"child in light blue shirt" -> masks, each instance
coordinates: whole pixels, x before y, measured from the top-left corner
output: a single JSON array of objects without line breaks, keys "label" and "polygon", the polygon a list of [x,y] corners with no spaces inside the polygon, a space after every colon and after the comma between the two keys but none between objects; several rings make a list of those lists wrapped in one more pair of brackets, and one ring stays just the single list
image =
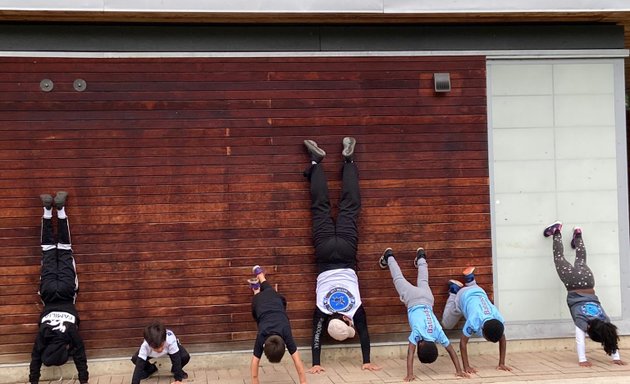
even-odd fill
[{"label": "child in light blue shirt", "polygon": [[419,304],[408,308],[408,320],[411,328],[411,332],[409,336],[409,342],[415,345],[417,345],[418,340],[421,340],[439,343],[446,348],[450,345],[450,341],[442,329],[442,328],[434,314],[431,306],[426,304]]},{"label": "child in light blue shirt", "polygon": [[485,291],[475,284],[466,289],[462,289],[460,300],[462,311],[466,316],[466,322],[462,330],[465,336],[470,337],[476,334],[483,337],[482,327],[486,321],[494,319],[499,320],[503,325],[504,319],[498,310],[490,301]]},{"label": "child in light blue shirt", "polygon": [[421,248],[417,249],[414,264],[418,270],[417,286],[413,285],[406,280],[394,257],[392,249],[388,247],[379,260],[379,266],[383,269],[389,268],[395,288],[400,296],[400,300],[407,306],[408,318],[411,329],[407,357],[407,374],[403,381],[414,381],[413,366],[413,357],[417,349],[418,360],[423,363],[433,363],[438,357],[437,343],[445,347],[455,367],[457,376],[468,377],[461,367],[455,351],[433,312],[434,298],[428,283],[428,268],[425,251]]},{"label": "child in light blue shirt", "polygon": [[442,325],[447,329],[454,329],[463,314],[466,320],[462,330],[463,335],[460,339],[460,350],[464,371],[468,373],[477,373],[476,369],[470,366],[468,358],[467,345],[470,337],[477,334],[494,343],[499,342],[499,370],[512,371],[505,363],[506,351],[506,340],[504,332],[504,320],[496,307],[492,304],[484,290],[477,285],[474,276],[474,266],[464,269],[465,285],[456,280],[449,280],[449,296],[443,312]]}]

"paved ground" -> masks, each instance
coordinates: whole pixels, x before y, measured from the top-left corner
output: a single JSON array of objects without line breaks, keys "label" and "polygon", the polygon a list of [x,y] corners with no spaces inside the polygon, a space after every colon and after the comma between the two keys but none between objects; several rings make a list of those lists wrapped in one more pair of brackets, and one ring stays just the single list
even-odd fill
[{"label": "paved ground", "polygon": [[[455,378],[453,366],[448,356],[441,356],[435,363],[428,365],[420,365],[417,359],[414,363],[416,378],[415,382],[452,383],[456,381],[463,383],[570,383],[575,384],[630,383],[630,365],[620,366],[612,364],[607,356],[601,350],[590,353],[589,357],[594,366],[589,369],[577,366],[575,351],[570,350],[565,351],[525,352],[508,353],[507,364],[514,368],[512,372],[499,371],[495,369],[498,358],[496,354],[484,354],[471,356],[471,364],[479,371],[469,379]],[[383,370],[376,372],[361,371],[358,358],[349,359],[341,357],[324,365],[327,372],[315,375],[307,374],[308,383],[318,384],[365,383],[399,383],[406,374],[405,360],[401,358],[376,358],[372,361],[382,366]],[[185,382],[193,384],[239,384],[250,383],[248,364],[241,363],[231,368],[225,368],[187,369],[190,378]],[[286,355],[281,364],[270,364],[263,359],[259,383],[282,384],[298,383],[294,368]],[[130,382],[131,373],[124,375],[92,375],[90,384],[124,384]],[[145,384],[164,384],[171,383],[172,377],[165,374],[155,376],[141,383]],[[72,380],[41,382],[42,383],[74,383]],[[163,367],[160,371],[169,371]]]}]

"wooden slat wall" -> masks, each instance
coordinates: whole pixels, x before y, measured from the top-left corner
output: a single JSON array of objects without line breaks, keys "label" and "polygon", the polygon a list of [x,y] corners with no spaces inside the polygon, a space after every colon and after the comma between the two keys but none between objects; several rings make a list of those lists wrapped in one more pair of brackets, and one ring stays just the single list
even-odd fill
[{"label": "wooden slat wall", "polygon": [[[492,292],[487,143],[485,61],[483,57],[361,57],[353,58],[88,59],[0,58],[0,188],[3,203],[0,227],[0,332],[3,336],[0,362],[28,361],[38,317],[40,193],[69,190],[68,209],[81,288],[77,305],[82,319],[81,330],[91,357],[127,352],[141,344],[142,327],[152,318],[162,318],[191,350],[227,349],[253,343],[256,327],[250,312],[251,295],[245,283],[253,264],[265,265],[269,278],[287,298],[294,333],[303,345],[309,343],[316,276],[311,240],[308,183],[301,174],[309,161],[301,141],[313,138],[329,153],[324,162],[334,203],[339,198],[342,138],[348,134],[356,137],[364,209],[360,221],[359,274],[371,335],[379,341],[408,331],[406,311],[398,299],[388,272],[378,269],[376,262],[385,247],[394,247],[409,279],[415,281],[412,259],[417,246],[426,247],[430,261],[430,280],[436,299],[435,311],[440,315],[446,298],[446,280],[458,276],[463,266],[478,265],[478,281]],[[433,90],[432,73],[451,72],[453,91],[437,96]],[[86,79],[87,91],[77,93],[71,85],[76,78]],[[46,77],[54,81],[53,92],[41,92],[39,82]]]}]

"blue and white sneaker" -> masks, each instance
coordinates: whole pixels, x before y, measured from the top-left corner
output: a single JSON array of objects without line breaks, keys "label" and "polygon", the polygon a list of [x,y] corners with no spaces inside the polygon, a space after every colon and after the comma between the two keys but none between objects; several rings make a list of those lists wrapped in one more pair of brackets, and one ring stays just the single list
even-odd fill
[{"label": "blue and white sneaker", "polygon": [[254,265],[256,266],[252,267],[252,272],[254,276],[258,276],[259,274],[264,273],[264,269],[260,266],[258,265]]},{"label": "blue and white sneaker", "polygon": [[252,290],[256,290],[260,289],[260,283],[258,279],[256,278],[251,278],[249,279],[248,280],[249,288]]},{"label": "blue and white sneaker", "polygon": [[449,292],[455,294],[464,286],[464,284],[457,280],[452,279],[448,281],[448,284]]}]

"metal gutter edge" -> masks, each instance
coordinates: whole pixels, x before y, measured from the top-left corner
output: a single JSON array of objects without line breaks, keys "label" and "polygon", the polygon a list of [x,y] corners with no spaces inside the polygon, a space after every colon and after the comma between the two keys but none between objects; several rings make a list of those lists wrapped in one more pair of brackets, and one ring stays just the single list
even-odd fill
[{"label": "metal gutter edge", "polygon": [[371,57],[428,56],[485,56],[489,59],[575,58],[624,58],[630,56],[630,49],[598,49],[592,50],[582,49],[580,50],[521,50],[457,51],[333,51],[301,52],[89,52],[67,51],[0,51],[0,57],[39,57],[62,58],[189,58],[205,58],[272,57],[356,57],[367,56]]}]

